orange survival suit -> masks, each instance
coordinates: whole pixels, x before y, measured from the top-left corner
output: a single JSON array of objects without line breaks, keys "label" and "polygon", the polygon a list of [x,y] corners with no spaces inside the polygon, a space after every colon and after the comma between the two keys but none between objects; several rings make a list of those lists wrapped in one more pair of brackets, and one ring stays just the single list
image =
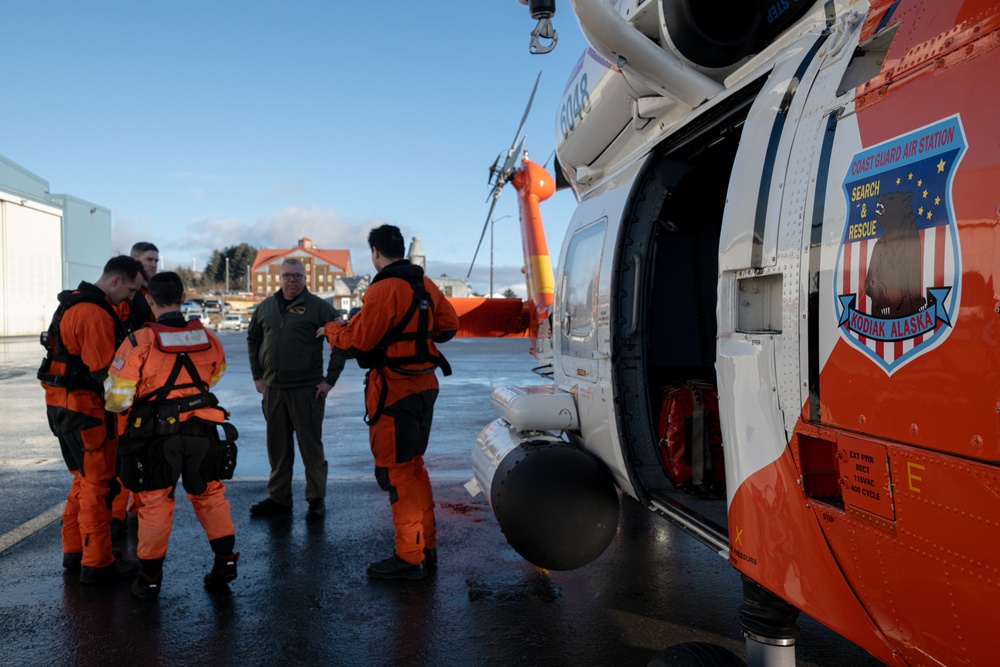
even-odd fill
[{"label": "orange survival suit", "polygon": [[[115,309],[124,324],[126,332],[134,332],[155,319],[146,298],[149,290],[144,286],[139,289],[131,300],[123,300]],[[114,523],[117,523],[123,531],[128,512],[136,512],[138,508],[138,496],[131,493],[130,489],[122,485],[121,493],[116,496],[112,504],[112,514],[115,521],[112,525],[113,538],[116,528]],[[121,414],[118,421],[118,431],[119,435],[126,425]],[[121,486],[121,479],[117,480]]]},{"label": "orange survival suit", "polygon": [[102,290],[93,284],[82,281],[77,289],[63,291],[58,297],[60,304],[43,339],[47,354],[37,375],[45,391],[48,421],[52,432],[58,439],[64,459],[73,477],[62,519],[62,541],[64,554],[82,554],[81,565],[100,569],[114,563],[111,547],[110,521],[112,501],[120,490],[115,475],[117,445],[113,420],[105,411],[102,386],[117,347],[126,336],[122,323]]},{"label": "orange survival suit", "polygon": [[449,341],[458,330],[459,321],[454,309],[433,282],[423,275],[423,269],[402,259],[385,267],[376,275],[364,297],[362,310],[346,325],[335,322],[327,324],[324,329],[331,346],[358,360],[359,365],[370,369],[366,377],[366,407],[371,449],[375,460],[375,476],[381,488],[389,492],[395,535],[395,553],[410,564],[424,561],[424,549],[436,549],[436,534],[432,488],[422,459],[427,447],[438,386],[435,370],[439,365],[447,376],[451,369],[434,344]]},{"label": "orange survival suit", "polygon": [[[175,503],[174,492],[178,481],[183,475],[183,487],[217,557],[233,554],[234,529],[222,479],[230,479],[235,465],[236,429],[226,422],[226,413],[208,390],[222,378],[226,370],[223,348],[215,334],[205,329],[199,321],[185,322],[180,312],[169,312],[137,331],[118,348],[105,383],[106,408],[113,412],[128,412],[120,449],[122,482],[140,497],[137,553],[143,573],[150,578],[158,578],[167,549]],[[217,429],[224,424],[227,440],[220,441]]]}]

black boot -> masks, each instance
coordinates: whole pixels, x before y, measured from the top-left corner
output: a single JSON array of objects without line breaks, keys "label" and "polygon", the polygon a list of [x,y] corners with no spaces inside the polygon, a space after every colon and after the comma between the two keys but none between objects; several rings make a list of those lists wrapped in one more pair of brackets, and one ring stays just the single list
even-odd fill
[{"label": "black boot", "polygon": [[131,578],[139,569],[137,561],[117,559],[108,566],[98,568],[86,566],[81,566],[79,578],[81,584],[96,584]]},{"label": "black boot", "polygon": [[286,505],[276,502],[269,498],[263,500],[250,506],[250,512],[251,516],[262,516],[285,515],[292,514],[292,504]]},{"label": "black boot", "polygon": [[436,548],[426,548],[423,550],[425,558],[424,562],[425,568],[429,574],[435,573],[437,568],[437,549]]},{"label": "black boot", "polygon": [[223,588],[237,577],[237,562],[239,558],[239,552],[223,556],[215,556],[214,564],[212,569],[204,578],[204,584],[206,588]]},{"label": "black boot", "polygon": [[427,570],[423,561],[412,565],[395,554],[389,558],[375,563],[370,563],[367,567],[367,576],[374,579],[395,580],[393,579],[413,580],[424,579],[427,575]]},{"label": "black boot", "polygon": [[308,501],[309,507],[308,511],[306,512],[305,519],[310,522],[322,520],[325,516],[326,511],[324,498],[316,498]]},{"label": "black boot", "polygon": [[154,578],[149,577],[141,571],[140,571],[130,587],[130,591],[136,596],[142,599],[152,599],[158,597],[161,588],[162,580],[162,572]]}]

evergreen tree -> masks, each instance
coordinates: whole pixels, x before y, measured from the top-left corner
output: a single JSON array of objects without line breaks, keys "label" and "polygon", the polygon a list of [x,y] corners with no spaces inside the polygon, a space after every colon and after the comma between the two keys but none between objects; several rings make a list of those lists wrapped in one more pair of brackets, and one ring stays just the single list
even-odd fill
[{"label": "evergreen tree", "polygon": [[247,285],[247,277],[257,254],[257,249],[245,242],[235,246],[229,246],[220,251],[215,249],[204,273],[204,284],[225,286],[226,280],[226,259],[229,258],[229,290],[238,291]]},{"label": "evergreen tree", "polygon": [[179,266],[171,270],[174,272],[180,277],[185,288],[185,290],[190,290],[193,288],[201,285],[202,281],[191,269]]},{"label": "evergreen tree", "polygon": [[516,294],[512,288],[507,288],[502,292],[502,296],[506,298],[517,298]]}]

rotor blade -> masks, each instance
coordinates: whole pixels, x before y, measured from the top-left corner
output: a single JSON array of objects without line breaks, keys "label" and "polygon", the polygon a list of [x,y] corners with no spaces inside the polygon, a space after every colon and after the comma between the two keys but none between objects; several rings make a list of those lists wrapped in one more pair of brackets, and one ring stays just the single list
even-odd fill
[{"label": "rotor blade", "polygon": [[515,143],[516,144],[530,111],[534,97],[538,87],[541,75],[541,70],[537,76],[532,92],[530,96],[525,110],[520,123],[516,132],[515,137],[512,143],[512,149]]},{"label": "rotor blade", "polygon": [[526,137],[521,137],[520,142],[512,148],[502,168],[496,171],[494,186],[489,195],[487,201],[492,197],[495,202],[501,196],[503,187],[510,181],[516,171],[514,165],[518,155],[521,155],[523,145]]},{"label": "rotor blade", "polygon": [[512,177],[514,169],[514,165],[521,154],[524,142],[527,137],[521,136],[519,141],[512,148],[499,174],[497,183],[498,187],[503,187],[499,180],[503,178],[504,184]]},{"label": "rotor blade", "polygon": [[492,180],[496,171],[496,167],[500,159],[500,155],[498,155],[494,162],[489,169],[488,184]]},{"label": "rotor blade", "polygon": [[466,278],[467,281],[471,275],[475,262],[487,229],[489,225],[493,210],[499,197],[496,197],[490,206],[478,244],[468,272]]},{"label": "rotor blade", "polygon": [[499,160],[499,156],[490,169],[491,175],[496,173],[495,185],[491,193],[492,200],[484,225],[466,280],[470,277],[495,206],[500,197],[503,188],[513,174],[513,167],[522,149],[525,139],[521,134],[522,130],[530,111],[540,80],[541,70],[537,77],[521,120],[503,166],[499,171],[495,171],[496,164]]},{"label": "rotor blade", "polygon": [[533,88],[520,123],[516,132],[514,142],[516,143],[518,137],[519,137],[528,116],[540,81],[541,70],[536,77],[536,81]]}]

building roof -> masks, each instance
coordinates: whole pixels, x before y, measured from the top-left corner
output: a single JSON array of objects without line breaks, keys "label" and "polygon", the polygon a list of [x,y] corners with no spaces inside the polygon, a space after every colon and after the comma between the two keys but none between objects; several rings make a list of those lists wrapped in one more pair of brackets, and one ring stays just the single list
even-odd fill
[{"label": "building roof", "polygon": [[353,273],[350,258],[350,251],[345,249],[336,249],[324,250],[304,245],[299,245],[291,248],[280,249],[261,248],[258,252],[251,270],[253,272],[293,254],[298,255],[307,254],[337,267],[345,273]]}]

